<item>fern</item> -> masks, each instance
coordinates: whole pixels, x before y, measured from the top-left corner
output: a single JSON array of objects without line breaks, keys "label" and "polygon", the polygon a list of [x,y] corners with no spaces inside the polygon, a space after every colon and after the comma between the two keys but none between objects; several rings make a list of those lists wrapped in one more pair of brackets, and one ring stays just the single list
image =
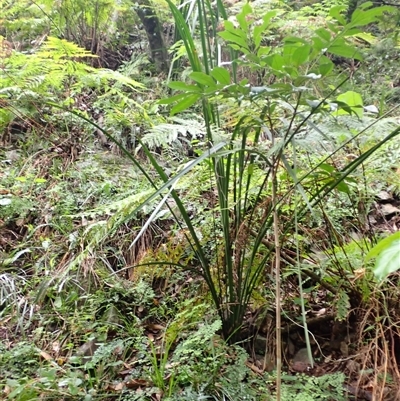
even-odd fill
[{"label": "fern", "polygon": [[172,358],[178,362],[181,362],[186,359],[196,357],[200,357],[204,352],[210,342],[215,335],[217,331],[221,329],[222,325],[221,320],[217,320],[212,323],[203,325],[186,339],[178,345]]},{"label": "fern", "polygon": [[[89,57],[95,57],[84,49],[63,39],[49,37],[35,54],[25,54],[14,52],[4,61],[3,72],[0,77],[0,96],[3,95],[8,101],[8,110],[20,116],[26,116],[34,119],[36,115],[38,104],[44,104],[49,101],[69,105],[74,102],[75,95],[87,91],[88,87],[100,89],[103,93],[98,102],[101,109],[105,111],[106,116],[124,115],[124,126],[132,126],[133,117],[131,110],[140,109],[140,105],[126,93],[126,87],[131,92],[144,88],[141,84],[132,79],[114,71],[103,69],[96,69],[87,65],[83,61]],[[11,120],[2,116],[0,123],[3,127]],[[112,126],[113,121],[105,126]],[[128,112],[124,111],[128,106]],[[60,111],[54,113],[59,115]]]},{"label": "fern", "polygon": [[[299,146],[314,151],[317,149],[316,145],[322,145],[327,146],[337,144],[350,139],[357,133],[366,130],[359,136],[359,142],[361,145],[369,143],[373,140],[377,141],[385,136],[389,132],[398,127],[399,119],[394,117],[382,118],[378,120],[376,118],[365,116],[360,120],[350,116],[341,116],[334,119],[323,115],[323,121],[320,117],[306,127],[305,131],[298,134],[295,138],[296,142]],[[324,149],[320,147],[321,151]]]},{"label": "fern", "polygon": [[93,55],[88,51],[82,48],[75,44],[64,39],[60,39],[53,37],[48,37],[37,54],[38,58],[49,58],[54,60],[75,58],[98,57]]},{"label": "fern", "polygon": [[176,117],[171,118],[172,123],[162,123],[150,129],[148,133],[143,136],[142,141],[150,148],[161,147],[172,144],[178,140],[188,142],[192,139],[197,139],[205,137],[205,128],[204,123],[194,120],[186,120]]}]

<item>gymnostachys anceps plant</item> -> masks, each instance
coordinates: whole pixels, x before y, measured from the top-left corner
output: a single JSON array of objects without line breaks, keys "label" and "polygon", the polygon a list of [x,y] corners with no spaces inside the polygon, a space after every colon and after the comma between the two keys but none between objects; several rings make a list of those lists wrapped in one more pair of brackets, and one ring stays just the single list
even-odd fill
[{"label": "gymnostachys anceps plant", "polygon": [[[189,229],[191,236],[190,241],[201,265],[201,272],[206,281],[223,323],[223,335],[228,340],[236,342],[245,311],[258,280],[273,252],[275,253],[277,355],[277,398],[280,399],[280,370],[281,366],[280,331],[280,254],[283,235],[293,229],[293,219],[282,223],[279,218],[279,208],[283,199],[297,191],[304,197],[304,205],[296,216],[303,215],[335,189],[347,191],[345,180],[374,150],[399,133],[396,129],[377,145],[345,167],[312,194],[306,195],[300,182],[324,163],[319,163],[307,174],[299,179],[286,158],[284,151],[290,147],[296,154],[295,135],[304,127],[310,126],[317,130],[312,117],[319,113],[330,114],[330,107],[338,107],[337,113],[344,112],[359,116],[363,109],[357,93],[349,91],[337,97],[334,106],[328,103],[341,84],[321,99],[308,94],[313,85],[323,87],[334,67],[327,54],[362,60],[362,56],[356,48],[347,42],[347,38],[360,33],[359,28],[375,21],[388,7],[371,8],[370,2],[355,11],[349,24],[341,14],[343,7],[333,7],[330,14],[336,21],[327,23],[329,29],[318,28],[311,42],[295,37],[287,38],[281,47],[273,50],[261,44],[263,32],[267,29],[275,15],[273,11],[266,14],[259,26],[255,25],[250,5],[246,4],[238,16],[236,27],[231,21],[225,21],[225,29],[219,34],[233,49],[241,54],[244,61],[232,60],[234,66],[242,65],[267,72],[266,75],[282,82],[267,86],[252,87],[247,79],[239,83],[232,80],[228,70],[219,66],[210,69],[213,59],[207,60],[208,35],[200,28],[203,55],[202,60],[198,57],[195,44],[183,17],[175,6],[169,2],[177,26],[183,39],[193,72],[189,76],[194,83],[170,82],[170,88],[184,92],[162,102],[166,104],[177,103],[171,110],[172,115],[182,111],[199,101],[203,104],[203,114],[207,125],[208,141],[214,143],[211,125],[219,122],[217,104],[227,98],[236,99],[238,107],[247,107],[249,115],[238,120],[233,130],[231,140],[224,151],[213,155],[213,179],[218,191],[219,213],[214,216],[220,220],[223,232],[223,257],[217,266],[217,279],[212,276],[213,265],[201,246],[194,229]],[[284,195],[278,195],[278,182],[277,175],[281,164],[286,168],[294,183],[293,187]],[[257,196],[250,195],[257,169],[265,170],[265,178],[258,186]],[[266,248],[264,239],[270,230],[274,231],[275,247]],[[261,135],[267,135],[271,143],[271,149],[262,152]],[[208,3],[199,1],[199,14],[203,20],[208,20],[203,13]],[[267,203],[264,192],[270,185],[272,198]],[[191,227],[190,219],[187,213],[182,213],[186,226]],[[302,307],[306,339],[308,335],[305,319],[304,303]],[[308,340],[309,357],[312,361],[310,348]],[[288,116],[279,120],[279,114]],[[148,154],[155,166],[156,161]],[[262,213],[258,205],[264,206]]]},{"label": "gymnostachys anceps plant", "polygon": [[[123,150],[157,189],[136,211],[157,197],[167,192],[162,202],[172,197],[181,215],[176,221],[185,229],[187,239],[199,263],[197,271],[206,282],[221,319],[224,338],[231,342],[237,341],[245,312],[254,289],[271,258],[275,255],[277,342],[278,400],[279,396],[280,349],[280,252],[284,236],[294,228],[294,220],[280,220],[282,202],[298,192],[304,200],[296,212],[299,219],[335,189],[346,191],[346,178],[383,144],[400,133],[400,129],[394,130],[372,148],[332,175],[312,192],[306,193],[301,184],[304,179],[329,160],[330,156],[346,145],[340,146],[301,177],[297,176],[284,150],[296,151],[295,135],[302,129],[319,129],[314,119],[318,114],[332,119],[333,102],[338,109],[333,113],[345,112],[358,116],[364,108],[354,92],[349,91],[334,98],[334,93],[340,89],[340,84],[328,93],[323,90],[330,81],[334,65],[324,53],[362,59],[361,54],[346,42],[346,37],[356,33],[358,27],[374,21],[387,7],[357,10],[347,25],[337,7],[331,12],[337,23],[329,22],[329,29],[320,28],[310,42],[299,38],[287,38],[282,45],[273,49],[261,46],[262,34],[268,27],[273,17],[270,13],[263,19],[262,28],[253,27],[250,5],[246,5],[237,17],[239,28],[227,23],[221,36],[246,58],[243,62],[254,70],[261,69],[276,83],[268,86],[252,86],[248,79],[237,83],[227,69],[207,63],[207,37],[202,40],[204,44],[202,58],[197,55],[196,47],[184,19],[177,8],[170,3],[177,26],[181,33],[193,72],[189,76],[194,83],[172,82],[169,87],[182,92],[161,103],[177,102],[171,113],[177,113],[200,101],[211,147],[172,178],[168,178],[151,153],[143,146],[145,152],[164,183],[160,188],[129,152]],[[219,251],[220,258],[214,259],[205,248],[182,198],[174,188],[177,181],[195,166],[210,157],[210,184],[217,189],[219,206],[214,215],[215,227],[221,227],[222,237],[215,233],[214,251]],[[224,104],[229,101],[236,102],[236,107],[245,111],[235,124],[228,141],[215,143],[212,126],[219,124],[217,104]],[[278,172],[284,167],[294,184],[283,193],[278,190]],[[316,85],[325,96],[321,98],[312,95],[312,87]],[[275,235],[275,243],[271,244],[265,239],[273,231]],[[201,35],[208,35],[208,31],[200,29]],[[232,60],[233,64],[239,65],[240,60]]]}]

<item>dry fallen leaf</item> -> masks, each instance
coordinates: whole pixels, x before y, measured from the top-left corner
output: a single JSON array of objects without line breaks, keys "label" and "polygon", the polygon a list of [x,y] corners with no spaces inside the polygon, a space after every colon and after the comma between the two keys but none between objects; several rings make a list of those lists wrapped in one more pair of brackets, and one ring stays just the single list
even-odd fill
[{"label": "dry fallen leaf", "polygon": [[249,362],[246,362],[246,366],[252,370],[254,372],[261,375],[262,374],[265,372],[261,369],[260,369],[255,365]]},{"label": "dry fallen leaf", "polygon": [[121,382],[116,384],[115,383],[113,390],[116,391],[122,391],[125,387],[125,383]]},{"label": "dry fallen leaf", "polygon": [[320,316],[326,314],[326,310],[327,312],[326,308],[323,308],[315,312],[316,317],[317,316]]},{"label": "dry fallen leaf", "polygon": [[126,382],[125,383],[126,387],[130,389],[137,389],[141,387],[145,387],[149,385],[149,384],[146,380],[142,379],[132,379]]},{"label": "dry fallen leaf", "polygon": [[146,324],[146,329],[153,332],[157,332],[165,329],[165,326],[158,324],[148,324],[147,326]]},{"label": "dry fallen leaf", "polygon": [[364,277],[366,272],[365,268],[359,268],[354,271],[354,280],[357,280]]},{"label": "dry fallen leaf", "polygon": [[46,360],[49,361],[53,360],[53,359],[47,352],[43,351],[41,351],[40,354],[41,357]]}]

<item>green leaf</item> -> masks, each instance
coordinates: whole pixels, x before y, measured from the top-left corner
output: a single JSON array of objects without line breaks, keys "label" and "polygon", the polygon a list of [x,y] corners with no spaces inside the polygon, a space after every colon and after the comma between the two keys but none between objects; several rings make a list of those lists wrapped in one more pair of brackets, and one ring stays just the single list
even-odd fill
[{"label": "green leaf", "polygon": [[351,28],[351,29],[344,31],[343,34],[344,37],[353,36],[358,34],[363,31],[360,31],[360,29],[356,28],[355,28]]},{"label": "green leaf", "polygon": [[227,30],[220,32],[217,34],[222,38],[229,42],[231,42],[239,46],[240,49],[245,49],[248,53],[249,51],[248,42],[247,44],[246,38],[241,37],[241,36],[237,33],[241,31],[236,30],[235,32],[228,31]]},{"label": "green leaf", "polygon": [[284,63],[284,59],[281,55],[277,54],[270,56],[265,58],[266,63],[272,68],[275,70],[280,71],[283,69]]},{"label": "green leaf", "polygon": [[334,65],[332,62],[333,61],[327,60],[329,61],[325,62],[318,67],[318,70],[321,75],[324,76],[328,75],[333,69]]},{"label": "green leaf", "polygon": [[340,181],[337,185],[336,188],[339,192],[344,192],[342,193],[350,194],[350,190],[348,186],[344,181]]},{"label": "green leaf", "polygon": [[180,81],[174,81],[176,82],[171,82],[167,85],[172,89],[179,90],[187,92],[194,92],[201,93],[201,88],[195,85],[190,85]]},{"label": "green leaf", "polygon": [[363,105],[363,101],[361,96],[359,93],[352,91],[348,91],[338,96],[337,97],[337,101],[343,102],[344,103],[351,107],[362,107]]},{"label": "green leaf", "polygon": [[384,6],[382,7],[378,7],[365,11],[360,8],[357,8],[352,15],[350,23],[346,26],[350,28],[364,26],[371,23],[376,22],[378,17],[380,17],[384,12],[393,10],[393,7]]},{"label": "green leaf", "polygon": [[34,181],[36,183],[46,183],[47,181],[46,179],[42,178],[35,178]]},{"label": "green leaf", "polygon": [[189,94],[191,95],[186,95],[180,102],[173,107],[170,114],[174,115],[185,110],[191,106],[195,103],[201,98],[201,94]]},{"label": "green leaf", "polygon": [[307,45],[308,43],[305,39],[295,36],[289,36],[284,38],[285,45],[288,44],[295,44],[299,45],[300,44]]},{"label": "green leaf", "polygon": [[320,29],[315,30],[315,33],[324,41],[328,43],[329,43],[331,39],[331,35],[329,31],[323,28],[318,28]]},{"label": "green leaf", "polygon": [[329,174],[336,171],[335,167],[332,166],[332,165],[325,163],[323,163],[319,165],[318,169],[321,170],[322,170],[329,173]]},{"label": "green leaf", "polygon": [[361,32],[359,33],[352,35],[366,42],[371,45],[376,44],[377,42],[377,37],[371,34],[372,33]]},{"label": "green leaf", "polygon": [[276,16],[278,12],[277,10],[273,10],[268,12],[264,15],[262,24],[260,25],[256,25],[254,28],[253,33],[253,37],[254,43],[257,49],[260,45],[264,33],[265,36],[265,33],[272,18]]},{"label": "green leaf", "polygon": [[174,2],[170,0],[166,0],[172,12],[175,21],[175,25],[183,42],[185,47],[188,58],[193,71],[201,71],[201,64],[191,32],[181,12],[174,3]]},{"label": "green leaf", "polygon": [[385,238],[380,241],[370,250],[366,256],[366,261],[376,257],[383,251],[389,247],[390,247],[393,242],[398,241],[400,240],[400,231],[397,232]]},{"label": "green leaf", "polygon": [[360,52],[354,47],[344,43],[344,41],[338,41],[336,42],[330,46],[327,51],[332,54],[343,57],[348,58],[352,58],[358,60],[362,60],[363,58]]},{"label": "green leaf", "polygon": [[224,85],[229,85],[231,82],[229,71],[222,67],[215,67],[210,73],[211,76],[218,82]]},{"label": "green leaf", "polygon": [[310,45],[305,45],[300,47],[295,50],[292,56],[292,60],[295,66],[299,66],[307,61],[310,53],[311,47]]},{"label": "green leaf", "polygon": [[325,41],[321,40],[321,38],[317,37],[313,37],[312,40],[314,44],[314,49],[319,52],[320,52],[327,47],[327,45]]},{"label": "green leaf", "polygon": [[385,278],[390,274],[400,269],[400,239],[391,242],[389,246],[382,251],[377,258],[374,270],[374,274],[377,278],[377,279],[381,281]]},{"label": "green leaf", "polygon": [[60,309],[61,308],[63,304],[62,300],[60,296],[57,296],[54,302],[54,306],[58,309]]},{"label": "green leaf", "polygon": [[158,104],[162,104],[166,105],[176,102],[174,101],[178,101],[188,96],[187,95],[186,93],[182,93],[180,94],[179,94],[172,96],[168,98],[161,99],[157,101]]},{"label": "green leaf", "polygon": [[340,26],[340,28],[335,24],[331,22],[326,21],[326,24],[329,29],[336,34],[339,34],[342,29]]},{"label": "green leaf", "polygon": [[346,21],[344,17],[340,13],[346,11],[346,6],[344,6],[338,5],[331,8],[329,14],[332,18],[336,19],[341,25],[346,25]]},{"label": "green leaf", "polygon": [[266,46],[263,46],[259,48],[257,52],[257,57],[259,57],[260,58],[269,54],[271,50],[271,48]]},{"label": "green leaf", "polygon": [[192,72],[189,76],[191,79],[198,83],[202,85],[209,86],[216,86],[216,84],[213,78],[206,74],[202,72]]},{"label": "green leaf", "polygon": [[237,21],[238,21],[241,28],[244,32],[248,32],[250,23],[246,17],[250,14],[251,14],[253,10],[252,9],[249,3],[248,2],[244,4],[244,5],[241,12],[236,16]]}]

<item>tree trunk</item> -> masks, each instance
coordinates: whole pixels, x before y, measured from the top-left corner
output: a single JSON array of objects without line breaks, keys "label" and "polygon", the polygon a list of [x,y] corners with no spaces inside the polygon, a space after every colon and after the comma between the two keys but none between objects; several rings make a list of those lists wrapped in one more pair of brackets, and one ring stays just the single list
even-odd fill
[{"label": "tree trunk", "polygon": [[162,26],[156,14],[155,8],[151,5],[150,0],[139,0],[135,3],[138,4],[136,11],[143,25],[148,37],[152,61],[154,62],[157,72],[168,72],[168,53],[164,41],[162,33]]}]

